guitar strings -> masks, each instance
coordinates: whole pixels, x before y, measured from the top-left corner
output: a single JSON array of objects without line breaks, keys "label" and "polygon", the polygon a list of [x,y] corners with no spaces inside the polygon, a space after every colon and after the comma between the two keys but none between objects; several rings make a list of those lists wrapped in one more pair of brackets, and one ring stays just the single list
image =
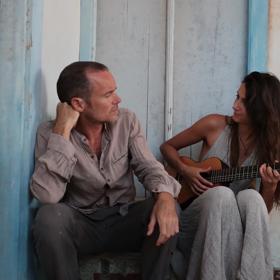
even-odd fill
[{"label": "guitar strings", "polygon": [[259,173],[258,168],[259,170],[259,166],[255,166],[249,166],[237,168],[231,168],[220,170],[215,170],[211,171],[209,180],[214,183],[225,182],[227,182],[237,180],[254,178],[258,177]]},{"label": "guitar strings", "polygon": [[[214,183],[230,182],[231,181],[244,179],[248,179],[255,178],[259,177],[259,165],[254,165],[256,166],[248,166],[233,168],[224,169],[220,170],[215,170],[211,171],[210,176],[210,181]],[[275,163],[271,167],[275,170],[279,170],[280,165],[279,163]]]}]

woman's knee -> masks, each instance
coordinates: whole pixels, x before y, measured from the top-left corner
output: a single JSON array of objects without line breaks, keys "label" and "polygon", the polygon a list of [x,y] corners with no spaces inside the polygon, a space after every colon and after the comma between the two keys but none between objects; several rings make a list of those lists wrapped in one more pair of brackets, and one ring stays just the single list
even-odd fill
[{"label": "woman's knee", "polygon": [[205,192],[201,197],[205,202],[204,205],[205,210],[212,209],[227,207],[228,207],[233,204],[236,204],[236,201],[235,196],[232,190],[227,187],[222,186],[218,186],[210,189]]},{"label": "woman's knee", "polygon": [[237,195],[237,199],[238,205],[240,209],[243,209],[248,211],[250,209],[254,209],[254,211],[258,210],[258,209],[262,211],[265,210],[266,212],[266,206],[264,201],[261,195],[256,191],[252,189],[245,189],[247,190],[240,191]]}]

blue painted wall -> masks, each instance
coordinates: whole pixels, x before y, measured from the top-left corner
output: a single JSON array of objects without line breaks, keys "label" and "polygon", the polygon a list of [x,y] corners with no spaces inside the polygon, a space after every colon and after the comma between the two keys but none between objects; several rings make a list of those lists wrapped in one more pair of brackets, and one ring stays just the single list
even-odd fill
[{"label": "blue painted wall", "polygon": [[265,0],[249,0],[248,3],[249,8],[248,19],[248,45],[247,68],[247,72],[249,73],[253,71],[258,71],[263,72],[267,71],[268,42],[268,38],[269,12],[269,1]]},{"label": "blue painted wall", "polygon": [[39,79],[40,72],[40,23],[42,7],[42,1],[22,0],[5,0],[0,2],[0,92],[1,96],[0,109],[1,114],[0,121],[0,217],[1,224],[0,233],[0,279],[19,280],[33,280],[32,257],[32,251],[30,247],[30,219],[32,212],[28,187],[28,182],[33,166],[33,155],[35,130],[42,114]]},{"label": "blue painted wall", "polygon": [[94,60],[95,60],[96,42],[96,19],[95,21],[96,11],[97,5],[96,0],[81,0],[80,3],[80,43],[79,58],[81,61]]}]

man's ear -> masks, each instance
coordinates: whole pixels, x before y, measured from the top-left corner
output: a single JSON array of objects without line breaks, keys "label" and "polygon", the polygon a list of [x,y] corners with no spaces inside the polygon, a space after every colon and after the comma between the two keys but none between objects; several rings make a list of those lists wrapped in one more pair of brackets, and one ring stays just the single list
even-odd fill
[{"label": "man's ear", "polygon": [[86,105],[84,100],[82,98],[78,97],[73,97],[71,100],[71,105],[74,110],[79,112],[83,112],[85,108],[85,104]]}]

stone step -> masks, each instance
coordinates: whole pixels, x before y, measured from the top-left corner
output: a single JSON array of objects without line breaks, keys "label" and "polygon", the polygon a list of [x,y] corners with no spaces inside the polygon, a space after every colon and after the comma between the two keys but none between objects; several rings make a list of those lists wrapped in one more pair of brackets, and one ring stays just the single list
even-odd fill
[{"label": "stone step", "polygon": [[[141,280],[140,267],[140,253],[128,253],[124,254],[104,254],[93,257],[83,258],[80,262],[80,274],[81,280]],[[173,275],[170,280],[177,280]]]},{"label": "stone step", "polygon": [[141,279],[140,274],[140,253],[128,253],[126,254],[104,254],[92,257],[83,258],[80,262],[80,272],[81,280],[136,280]]}]

